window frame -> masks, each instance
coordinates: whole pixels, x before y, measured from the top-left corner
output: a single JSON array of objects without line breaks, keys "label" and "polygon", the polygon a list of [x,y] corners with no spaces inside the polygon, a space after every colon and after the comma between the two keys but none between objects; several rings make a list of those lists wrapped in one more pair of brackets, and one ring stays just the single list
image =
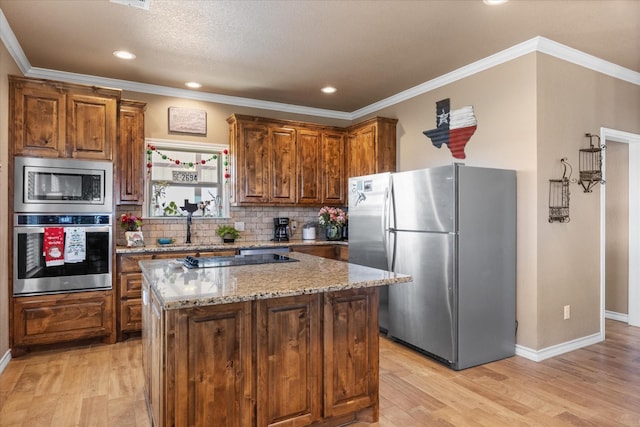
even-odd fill
[{"label": "window frame", "polygon": [[159,139],[153,138],[145,138],[144,153],[144,168],[145,172],[144,181],[144,193],[143,218],[153,220],[171,219],[185,217],[183,216],[155,216],[150,212],[152,200],[151,194],[151,179],[147,165],[148,159],[147,150],[149,145],[154,146],[160,150],[183,151],[218,154],[220,158],[220,181],[222,200],[222,216],[193,216],[193,219],[211,219],[230,218],[230,197],[229,184],[224,176],[226,171],[231,165],[224,166],[225,156],[222,152],[229,149],[228,144],[219,144],[215,143],[178,140]]}]

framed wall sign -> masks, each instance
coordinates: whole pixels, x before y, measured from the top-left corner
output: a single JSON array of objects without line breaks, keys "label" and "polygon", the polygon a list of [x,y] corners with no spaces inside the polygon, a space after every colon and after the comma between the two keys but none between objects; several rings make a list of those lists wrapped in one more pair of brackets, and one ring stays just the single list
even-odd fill
[{"label": "framed wall sign", "polygon": [[202,110],[190,109],[175,107],[169,107],[168,112],[168,128],[169,132],[195,134],[202,135],[206,135],[207,131],[206,118],[206,111]]}]

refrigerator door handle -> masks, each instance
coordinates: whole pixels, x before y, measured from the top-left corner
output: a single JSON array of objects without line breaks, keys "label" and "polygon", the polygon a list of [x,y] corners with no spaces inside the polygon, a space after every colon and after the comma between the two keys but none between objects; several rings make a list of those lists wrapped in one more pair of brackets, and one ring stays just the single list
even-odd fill
[{"label": "refrigerator door handle", "polygon": [[390,202],[393,198],[393,188],[390,182],[390,186],[385,191],[383,201],[382,229],[383,235],[383,244],[385,255],[387,262],[387,271],[393,271],[395,264],[395,231],[391,226],[391,217],[394,213],[391,211],[392,207]]},{"label": "refrigerator door handle", "polygon": [[387,187],[384,192],[383,198],[382,209],[381,221],[382,243],[386,260],[389,268],[390,261],[388,243],[389,245],[389,239],[388,232],[389,234],[388,222],[388,218],[389,212],[388,208],[389,194],[389,188]]}]

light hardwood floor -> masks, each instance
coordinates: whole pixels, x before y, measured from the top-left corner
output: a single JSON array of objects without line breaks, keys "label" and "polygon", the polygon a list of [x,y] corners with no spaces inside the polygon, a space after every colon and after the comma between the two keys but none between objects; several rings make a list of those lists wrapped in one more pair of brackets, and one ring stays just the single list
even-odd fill
[{"label": "light hardwood floor", "polygon": [[[385,339],[381,339],[380,376],[380,422],[373,424],[358,423],[358,427],[463,426],[640,426],[640,329],[607,320],[607,341],[537,363],[517,356],[478,367],[455,372],[411,350]],[[58,426],[63,427],[82,426],[150,427],[143,394],[139,338],[109,346],[104,345],[35,353],[11,361],[0,377],[0,426]]]}]

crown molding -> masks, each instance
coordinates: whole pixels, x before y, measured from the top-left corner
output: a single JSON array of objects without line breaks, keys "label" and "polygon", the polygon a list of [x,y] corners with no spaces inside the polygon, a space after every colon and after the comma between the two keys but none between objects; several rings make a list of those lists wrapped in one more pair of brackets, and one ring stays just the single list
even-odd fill
[{"label": "crown molding", "polygon": [[636,85],[640,85],[640,73],[634,71],[542,37],[535,37],[465,66],[352,112],[345,112],[231,96],[168,87],[124,80],[32,67],[0,8],[0,37],[12,57],[25,76],[114,88],[136,92],[237,106],[344,120],[352,121],[465,78],[533,52],[543,53]]},{"label": "crown molding", "polygon": [[136,92],[209,102],[230,105],[269,110],[348,120],[352,119],[349,113],[281,103],[202,92],[143,83],[75,73],[33,67],[26,72],[25,76],[30,77],[63,81],[97,86],[114,88]]},{"label": "crown molding", "polygon": [[21,71],[24,74],[32,67],[25,55],[2,10],[0,8],[0,38]]}]

